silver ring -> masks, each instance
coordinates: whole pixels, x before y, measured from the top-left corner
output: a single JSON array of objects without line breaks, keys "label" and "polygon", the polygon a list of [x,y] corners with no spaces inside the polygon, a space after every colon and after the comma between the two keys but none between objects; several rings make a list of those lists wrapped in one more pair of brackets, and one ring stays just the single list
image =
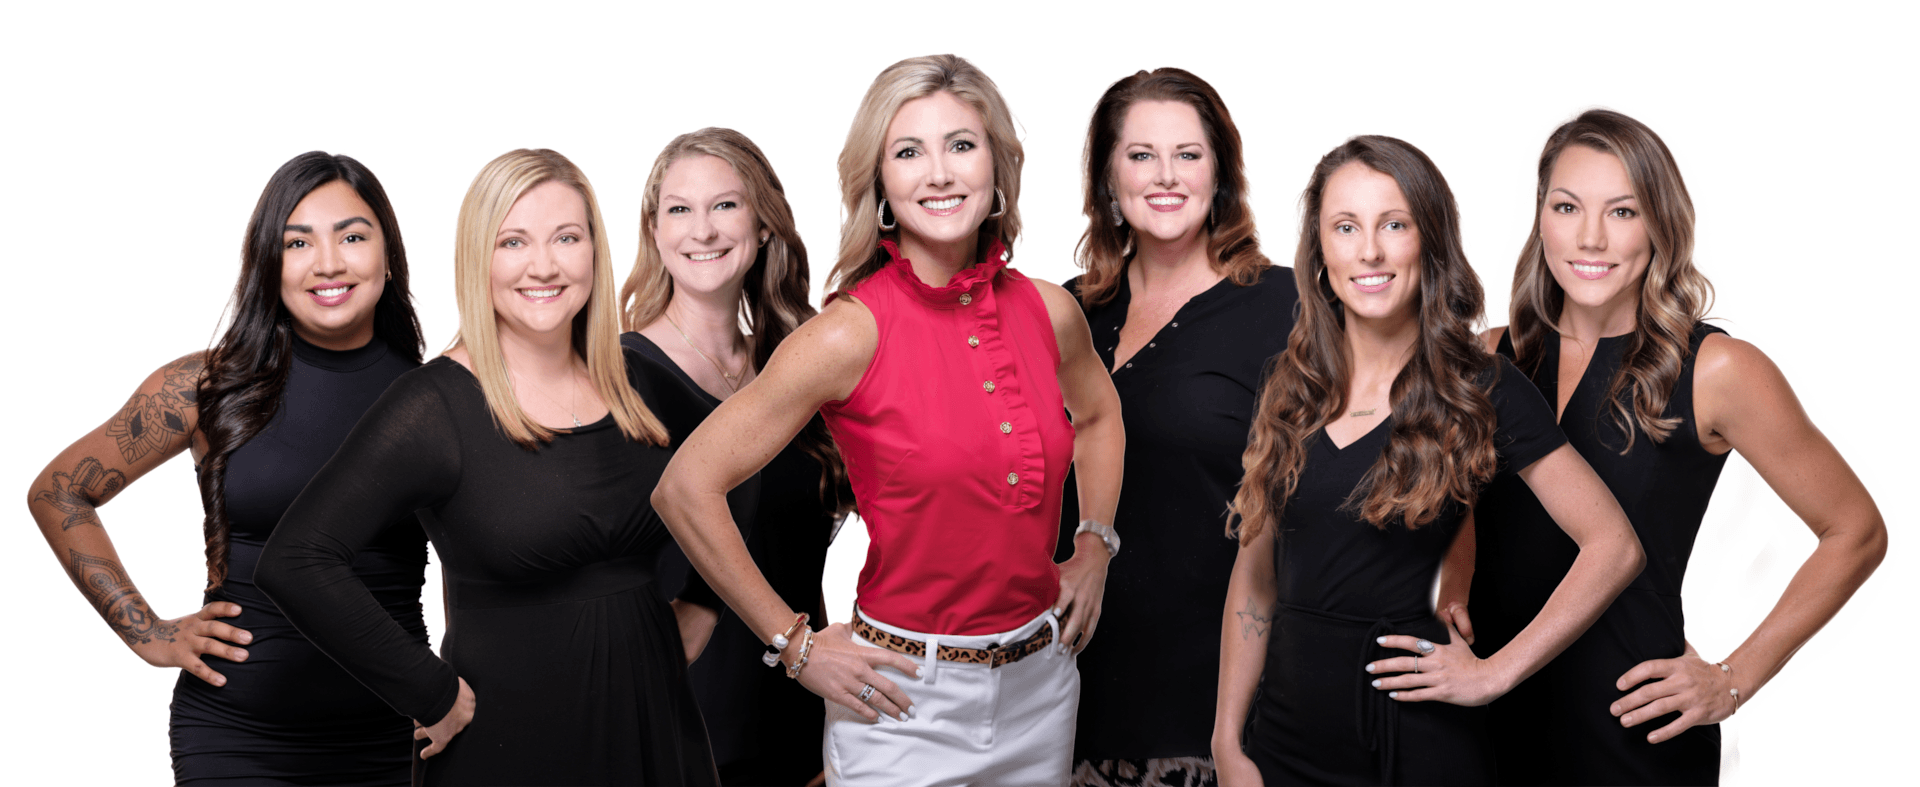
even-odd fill
[{"label": "silver ring", "polygon": [[1420,674],[1421,670],[1419,664],[1420,655],[1416,655],[1414,658],[1414,667],[1413,671]]},{"label": "silver ring", "polygon": [[1430,655],[1436,650],[1435,645],[1431,642],[1424,639],[1416,640],[1415,647],[1423,655]]},{"label": "silver ring", "polygon": [[864,703],[869,701],[875,692],[875,688],[871,684],[866,684],[863,689],[858,695],[858,699]]}]

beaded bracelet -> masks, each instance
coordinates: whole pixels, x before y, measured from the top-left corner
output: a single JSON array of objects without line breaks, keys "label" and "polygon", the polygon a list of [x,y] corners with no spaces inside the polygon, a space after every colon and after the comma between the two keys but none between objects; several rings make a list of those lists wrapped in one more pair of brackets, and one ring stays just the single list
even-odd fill
[{"label": "beaded bracelet", "polygon": [[809,613],[803,612],[798,614],[794,623],[784,632],[775,635],[761,658],[766,666],[772,667],[778,664],[781,656],[793,636],[798,636],[797,632],[805,628],[810,619]]},{"label": "beaded bracelet", "polygon": [[786,668],[788,678],[797,679],[807,663],[814,640],[813,633],[810,629],[804,632],[804,637],[796,661]]}]

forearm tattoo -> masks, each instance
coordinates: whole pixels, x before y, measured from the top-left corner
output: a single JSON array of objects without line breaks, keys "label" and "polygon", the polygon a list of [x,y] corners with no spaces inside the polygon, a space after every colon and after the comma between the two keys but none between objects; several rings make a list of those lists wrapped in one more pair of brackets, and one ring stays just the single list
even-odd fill
[{"label": "forearm tattoo", "polygon": [[126,462],[132,463],[166,447],[169,443],[187,435],[187,410],[197,405],[197,383],[204,367],[203,361],[196,355],[178,360],[165,368],[161,390],[151,395],[136,393],[109,424],[105,433],[114,438]]},{"label": "forearm tattoo", "polygon": [[1271,629],[1273,617],[1270,613],[1263,616],[1251,597],[1248,597],[1245,610],[1235,612],[1236,616],[1240,619],[1243,631],[1243,639],[1252,639],[1266,636]]},{"label": "forearm tattoo", "polygon": [[95,508],[117,494],[128,482],[126,475],[118,470],[106,468],[98,459],[89,456],[81,460],[70,473],[55,472],[51,474],[48,488],[39,492],[34,499],[46,503],[66,515],[61,525],[63,531],[82,525],[101,526]]},{"label": "forearm tattoo", "polygon": [[146,644],[155,640],[173,642],[178,628],[154,613],[137,590],[118,561],[83,554],[69,548],[69,573],[74,582],[95,606],[98,612],[114,631],[130,645]]}]

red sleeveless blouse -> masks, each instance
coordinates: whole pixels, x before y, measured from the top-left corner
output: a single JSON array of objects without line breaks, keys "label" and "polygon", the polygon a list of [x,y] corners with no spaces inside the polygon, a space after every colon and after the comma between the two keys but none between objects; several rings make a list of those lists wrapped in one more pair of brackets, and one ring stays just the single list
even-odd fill
[{"label": "red sleeveless blouse", "polygon": [[1052,558],[1057,540],[1064,482],[1072,459],[1074,431],[1065,411],[1057,378],[1060,354],[1045,304],[1031,280],[1008,267],[1005,246],[994,240],[983,263],[957,273],[945,287],[934,288],[920,281],[893,241],[881,241],[893,262],[849,290],[875,316],[879,342],[869,369],[846,399],[821,406],[821,412],[843,455],[871,544],[857,587],[859,608],[879,621],[932,635],[981,635],[1013,630],[1041,614],[1057,600],[1060,576]]}]

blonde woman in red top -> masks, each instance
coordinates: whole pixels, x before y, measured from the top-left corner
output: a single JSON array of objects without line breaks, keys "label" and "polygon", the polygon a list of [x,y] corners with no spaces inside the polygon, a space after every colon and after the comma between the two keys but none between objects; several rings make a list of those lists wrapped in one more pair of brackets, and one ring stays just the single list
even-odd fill
[{"label": "blonde woman in red top", "polygon": [[[804,684],[829,702],[825,754],[829,784],[1064,784],[1068,778],[1079,683],[1072,657],[1095,632],[1108,561],[1120,546],[1110,523],[1119,494],[1124,444],[1117,396],[1097,357],[1082,313],[1067,291],[1006,268],[1020,226],[1017,202],[1022,152],[1005,105],[992,81],[964,59],[946,55],[903,60],[883,71],[868,90],[839,160],[847,220],[827,308],[782,343],[759,377],[716,410],[680,449],[653,498],[691,562]],[[842,452],[872,543],[858,586],[857,616],[812,636],[756,569],[728,512],[723,495],[766,463],[817,411],[823,414]],[[1083,523],[1068,562],[1051,563],[1068,465],[1077,466]]]}]

